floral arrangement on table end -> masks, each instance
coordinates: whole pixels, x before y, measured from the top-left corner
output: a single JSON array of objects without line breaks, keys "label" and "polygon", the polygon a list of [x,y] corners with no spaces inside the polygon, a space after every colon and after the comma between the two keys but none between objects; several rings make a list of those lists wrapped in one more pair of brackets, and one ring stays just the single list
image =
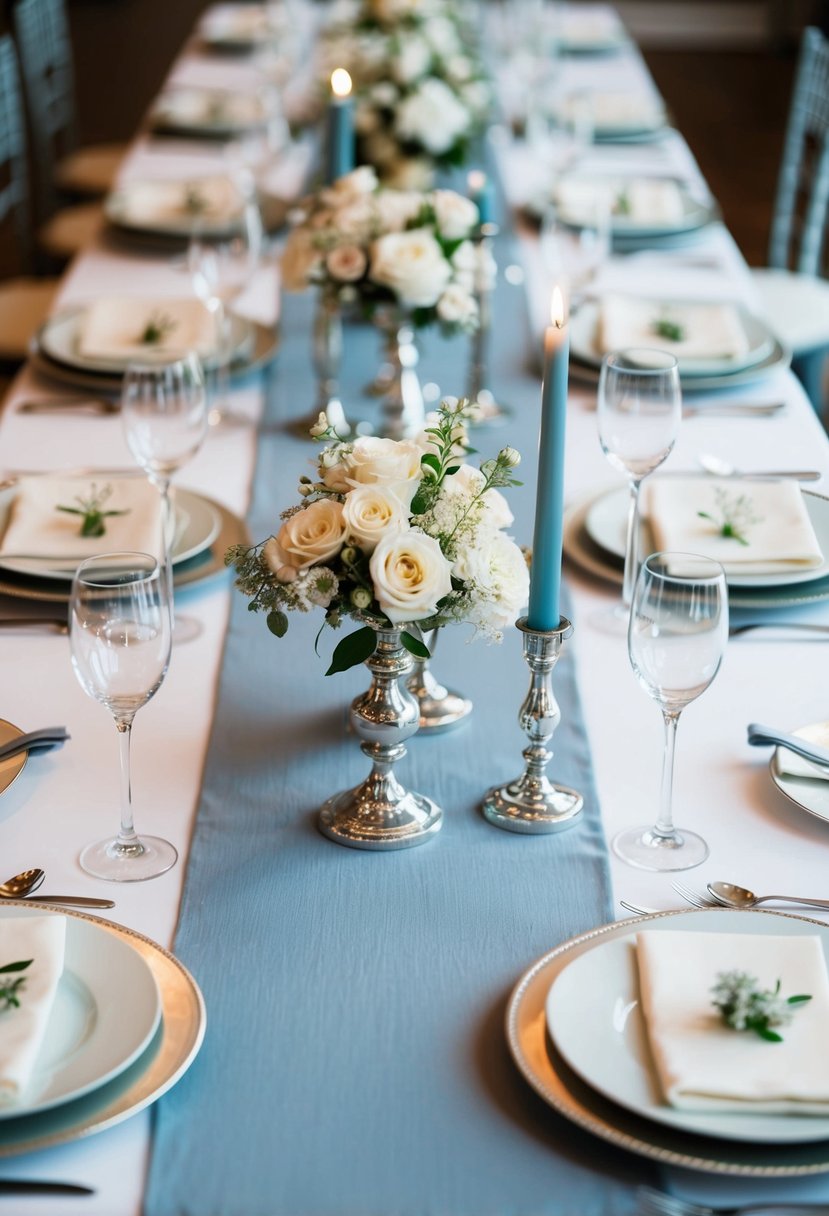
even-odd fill
[{"label": "floral arrangement on table end", "polygon": [[252,547],[235,546],[227,551],[226,563],[235,567],[238,588],[250,599],[249,610],[266,612],[269,629],[280,638],[288,629],[287,611],[325,610],[325,624],[338,628],[347,616],[364,624],[337,644],[328,675],[365,661],[375,649],[376,629],[402,627],[401,642],[416,658],[430,657],[420,633],[453,622],[467,622],[493,641],[501,641],[502,630],[515,620],[528,598],[529,578],[525,554],[504,531],[514,519],[500,489],[521,484],[512,477],[521,456],[508,446],[478,469],[466,463],[465,402],[444,401],[420,439],[413,441],[362,437],[351,443],[338,441],[323,414],[312,432],[319,439],[332,440],[321,451],[317,464],[318,480],[302,476],[298,490],[305,503],[285,510],[279,533]]},{"label": "floral arrangement on table end", "polygon": [[306,201],[288,238],[281,263],[284,289],[297,292],[315,283],[343,303],[359,301],[369,318],[380,305],[398,305],[410,311],[414,325],[421,326],[437,321],[445,331],[474,330],[479,322],[475,293],[497,273],[490,250],[473,242],[480,221],[476,204],[452,190],[438,190],[426,193],[381,188],[374,170],[365,165],[349,173]]}]

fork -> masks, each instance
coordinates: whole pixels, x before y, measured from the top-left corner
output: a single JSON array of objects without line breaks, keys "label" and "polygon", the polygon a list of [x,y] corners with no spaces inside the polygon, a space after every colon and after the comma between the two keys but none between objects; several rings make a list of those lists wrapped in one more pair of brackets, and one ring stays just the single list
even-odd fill
[{"label": "fork", "polygon": [[683,417],[719,417],[723,416],[740,417],[775,417],[785,409],[785,402],[767,403],[734,403],[730,405],[726,404],[714,405],[695,405],[687,403],[683,403],[682,411]]},{"label": "fork", "polygon": [[826,1204],[816,1203],[750,1203],[739,1206],[708,1206],[685,1200],[649,1187],[639,1187],[636,1192],[637,1206],[637,1216],[749,1216],[749,1213],[774,1211],[780,1213],[826,1213],[828,1209]]},{"label": "fork", "polygon": [[695,907],[700,909],[713,908],[723,908],[722,904],[712,898],[696,892],[678,881],[673,881],[671,885],[676,893],[688,903]]}]

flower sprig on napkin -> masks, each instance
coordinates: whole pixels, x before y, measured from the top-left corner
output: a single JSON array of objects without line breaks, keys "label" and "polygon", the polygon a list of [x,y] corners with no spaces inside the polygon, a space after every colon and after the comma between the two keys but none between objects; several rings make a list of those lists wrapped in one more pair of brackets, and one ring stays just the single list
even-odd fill
[{"label": "flower sprig on napkin", "polygon": [[79,506],[56,505],[56,510],[69,514],[81,516],[82,520],[79,535],[83,537],[99,538],[105,535],[106,528],[105,521],[107,517],[121,516],[129,513],[129,508],[117,510],[103,510],[104,505],[113,492],[111,485],[106,485],[99,491],[93,482],[88,497],[76,496],[75,501]]},{"label": "flower sprig on napkin", "polygon": [[731,971],[717,973],[717,981],[712,990],[712,1004],[719,1010],[726,1025],[737,1030],[751,1030],[767,1042],[782,1042],[784,1038],[773,1028],[789,1025],[796,1009],[812,999],[811,995],[799,994],[785,998],[780,995],[781,982],[779,978],[773,990],[760,989],[758,980],[747,972]]},{"label": "flower sprig on napkin", "polygon": [[445,401],[431,423],[417,439],[396,441],[368,436],[344,443],[329,429],[324,415],[313,429],[315,437],[328,441],[317,459],[317,478],[302,476],[298,489],[303,502],[282,512],[282,525],[272,537],[254,547],[234,546],[226,553],[226,563],[235,567],[238,588],[249,598],[250,611],[265,611],[268,628],[280,638],[288,630],[288,612],[323,608],[326,624],[337,628],[347,616],[363,625],[336,646],[328,675],[363,662],[375,648],[375,629],[401,627],[401,643],[418,658],[429,657],[420,633],[453,622],[468,622],[492,641],[500,641],[504,627],[514,622],[528,595],[528,570],[522,550],[505,532],[513,517],[499,489],[519,485],[513,474],[521,456],[508,446],[478,468],[466,463],[465,401]]},{"label": "flower sprig on napkin", "polygon": [[178,322],[172,317],[160,311],[154,311],[149,317],[140,337],[140,343],[146,345],[159,345],[176,329]]},{"label": "flower sprig on napkin", "polygon": [[663,317],[655,321],[653,325],[653,331],[656,336],[663,338],[669,341],[678,342],[682,341],[685,336],[685,330],[683,326],[678,323],[667,318]]},{"label": "flower sprig on napkin", "polygon": [[733,539],[743,546],[748,546],[749,542],[745,535],[746,529],[754,524],[762,522],[762,517],[755,514],[751,497],[743,493],[731,494],[721,487],[716,487],[715,492],[719,517],[705,511],[697,511],[699,517],[711,521],[717,526],[718,534],[726,538]]},{"label": "flower sprig on napkin", "polygon": [[13,979],[4,977],[11,974],[25,971],[34,960],[29,959],[6,964],[0,968],[0,994],[0,1010],[4,1011],[11,1008],[19,1007],[19,995],[26,983],[26,976],[19,975]]}]

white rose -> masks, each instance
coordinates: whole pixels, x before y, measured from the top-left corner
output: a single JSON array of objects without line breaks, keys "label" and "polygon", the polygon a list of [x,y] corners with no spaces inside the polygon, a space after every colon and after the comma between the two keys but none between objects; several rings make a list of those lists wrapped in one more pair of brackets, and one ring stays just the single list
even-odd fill
[{"label": "white rose", "polygon": [[[511,526],[514,518],[505,497],[497,489],[491,488],[484,493],[480,501],[481,505],[480,523],[488,530],[496,530]],[[485,477],[480,470],[469,464],[462,464],[454,475],[445,479],[443,485],[445,494],[460,495],[471,498],[479,494],[485,482]]]},{"label": "white rose", "polygon": [[276,573],[285,566],[300,569],[324,562],[338,554],[345,540],[346,532],[342,504],[330,499],[322,499],[312,503],[286,520],[276,537],[270,539],[263,548],[263,555],[270,568]]},{"label": "white rose", "polygon": [[375,229],[376,223],[376,214],[373,197],[365,196],[352,201],[337,210],[332,219],[332,225],[339,235],[365,241]]},{"label": "white rose", "polygon": [[450,55],[459,49],[458,31],[455,25],[448,17],[441,15],[432,16],[424,25],[424,35],[431,45],[443,56]]},{"label": "white rose", "polygon": [[470,233],[479,223],[479,212],[475,203],[452,190],[435,190],[429,197],[435,212],[438,231],[446,240],[458,240],[468,237]]},{"label": "white rose", "polygon": [[401,101],[396,113],[395,128],[398,135],[402,140],[417,143],[434,155],[439,155],[449,150],[469,128],[469,114],[450,87],[439,78],[431,77],[421,82],[417,89]]},{"label": "white rose", "polygon": [[344,459],[344,476],[351,488],[360,485],[381,485],[396,495],[406,507],[410,505],[421,479],[421,465],[422,449],[413,441],[399,441],[368,436],[357,439]]},{"label": "white rose", "polygon": [[478,305],[473,296],[463,287],[459,284],[450,284],[441,295],[437,303],[437,314],[440,320],[447,324],[453,324],[468,329],[474,329],[478,320]]},{"label": "white rose", "polygon": [[473,622],[490,631],[499,631],[515,621],[522,608],[526,605],[529,595],[529,574],[523,553],[515,543],[501,531],[480,537],[480,543],[467,548],[459,554],[454,566],[454,575],[471,585],[474,602],[471,618]]},{"label": "white rose", "polygon": [[401,232],[409,222],[417,216],[420,211],[424,201],[421,193],[413,190],[383,189],[375,197],[375,214],[384,233]]},{"label": "white rose", "polygon": [[345,245],[332,249],[328,254],[326,260],[326,266],[332,277],[344,282],[354,282],[360,279],[365,272],[367,265],[367,259],[365,253],[358,247],[354,245]]},{"label": "white rose", "polygon": [[374,281],[391,289],[402,303],[415,307],[430,307],[436,304],[451,276],[451,268],[433,234],[428,229],[415,229],[405,232],[388,234],[375,241],[372,247],[369,277]]},{"label": "white rose", "polygon": [[371,553],[383,537],[394,532],[408,531],[409,527],[408,507],[391,491],[385,487],[374,484],[356,486],[347,496],[343,508],[349,539],[367,553]]},{"label": "white rose", "polygon": [[392,70],[396,79],[402,83],[410,83],[419,79],[427,73],[431,65],[432,51],[428,44],[421,38],[416,35],[412,35],[403,39],[398,52],[392,64]]},{"label": "white rose", "polygon": [[470,59],[463,55],[453,55],[448,61],[446,65],[446,69],[449,76],[453,81],[462,82],[468,81],[472,74],[472,65]]},{"label": "white rose", "polygon": [[452,589],[450,564],[442,552],[437,540],[422,533],[410,531],[405,533],[386,536],[380,541],[370,559],[369,567],[376,599],[385,615],[394,623],[421,620],[437,612],[437,605]]}]

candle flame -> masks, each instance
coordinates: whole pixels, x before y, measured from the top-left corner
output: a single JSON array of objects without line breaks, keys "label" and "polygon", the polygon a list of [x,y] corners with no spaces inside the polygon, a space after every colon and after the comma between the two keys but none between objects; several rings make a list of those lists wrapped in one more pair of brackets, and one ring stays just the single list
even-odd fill
[{"label": "candle flame", "polygon": [[352,80],[350,74],[344,69],[338,68],[333,71],[331,78],[331,89],[335,96],[339,98],[345,98],[349,96],[352,90]]},{"label": "candle flame", "polygon": [[563,294],[560,287],[557,284],[553,289],[551,301],[551,322],[554,327],[558,329],[564,328],[566,312]]},{"label": "candle flame", "polygon": [[469,172],[467,179],[467,185],[470,193],[477,193],[483,190],[486,185],[486,174],[479,170],[473,170]]}]

